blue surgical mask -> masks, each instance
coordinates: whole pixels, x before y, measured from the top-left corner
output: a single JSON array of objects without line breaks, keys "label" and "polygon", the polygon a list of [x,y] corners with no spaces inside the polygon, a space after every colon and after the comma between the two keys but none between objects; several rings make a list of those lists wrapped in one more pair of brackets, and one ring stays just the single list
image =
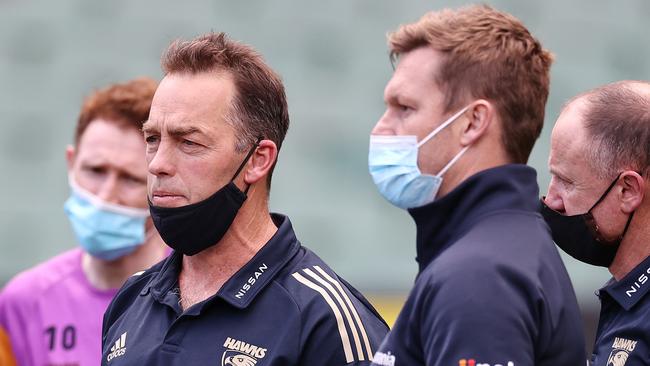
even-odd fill
[{"label": "blue surgical mask", "polygon": [[114,260],[131,253],[145,241],[145,220],[149,215],[149,211],[105,202],[98,197],[78,186],[71,175],[68,180],[71,188],[71,195],[64,205],[64,209],[72,225],[73,230],[81,247],[92,256],[108,261]]},{"label": "blue surgical mask", "polygon": [[415,135],[371,135],[369,150],[369,171],[381,195],[395,206],[405,209],[423,206],[434,201],[442,183],[442,177],[465,152],[469,146],[465,147],[436,175],[422,174],[417,165],[419,147],[426,143],[465,112],[470,107],[467,106],[449,118],[418,143]]}]

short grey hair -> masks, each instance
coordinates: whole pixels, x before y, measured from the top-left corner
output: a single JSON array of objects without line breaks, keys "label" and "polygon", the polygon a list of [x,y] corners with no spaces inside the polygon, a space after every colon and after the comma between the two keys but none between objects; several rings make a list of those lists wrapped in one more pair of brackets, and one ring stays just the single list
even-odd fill
[{"label": "short grey hair", "polygon": [[646,176],[650,171],[650,82],[644,81],[619,81],[596,88],[573,99],[584,99],[585,107],[582,115],[587,135],[590,142],[587,147],[587,156],[598,177],[602,179],[610,179],[618,174],[623,170],[634,170]]}]

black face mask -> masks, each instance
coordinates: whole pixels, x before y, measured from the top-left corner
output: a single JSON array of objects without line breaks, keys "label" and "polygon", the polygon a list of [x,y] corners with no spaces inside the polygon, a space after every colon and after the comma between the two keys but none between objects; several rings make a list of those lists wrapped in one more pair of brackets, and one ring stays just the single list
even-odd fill
[{"label": "black face mask", "polygon": [[245,158],[228,184],[203,201],[180,207],[162,207],[154,206],[149,200],[149,208],[154,225],[165,243],[176,251],[189,256],[194,255],[218,243],[228,230],[237,214],[247,197],[247,194],[250,184],[243,193],[233,182],[245,165],[259,144],[259,138]]},{"label": "black face mask", "polygon": [[547,206],[542,197],[541,204],[541,213],[551,230],[553,239],[561,249],[574,258],[580,261],[597,266],[609,267],[615,258],[618,248],[631,223],[634,213],[630,214],[622,234],[613,240],[606,240],[599,231],[599,227],[593,216],[592,211],[598,204],[602,202],[607,195],[615,185],[621,174],[619,174],[597,201],[586,213],[577,215],[569,216],[563,215]]}]

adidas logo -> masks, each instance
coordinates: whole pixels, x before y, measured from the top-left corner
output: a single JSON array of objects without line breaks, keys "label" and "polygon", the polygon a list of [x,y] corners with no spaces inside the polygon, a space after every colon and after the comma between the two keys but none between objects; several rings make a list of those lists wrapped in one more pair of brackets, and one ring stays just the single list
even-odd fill
[{"label": "adidas logo", "polygon": [[125,342],[126,344],[126,338],[127,332],[124,332],[120,337],[110,349],[111,353],[108,354],[107,358],[107,362],[109,362],[114,359],[114,358],[119,357],[124,355],[126,351]]}]

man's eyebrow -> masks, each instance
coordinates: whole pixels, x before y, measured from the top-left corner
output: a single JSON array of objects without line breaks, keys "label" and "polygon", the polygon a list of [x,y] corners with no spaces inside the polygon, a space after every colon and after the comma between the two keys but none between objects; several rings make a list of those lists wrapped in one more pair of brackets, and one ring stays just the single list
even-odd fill
[{"label": "man's eyebrow", "polygon": [[[193,126],[176,126],[172,127],[168,127],[166,132],[170,135],[174,137],[180,137],[188,135],[197,133],[204,134],[203,130],[197,127]],[[143,132],[158,132],[159,129],[156,123],[149,120],[143,124],[142,129]]]},{"label": "man's eyebrow", "polygon": [[549,173],[553,176],[555,176],[565,181],[568,181],[569,179],[568,177],[554,167],[550,167],[549,169]]},{"label": "man's eyebrow", "polygon": [[141,129],[141,131],[145,132],[155,130],[157,129],[154,126],[154,122],[149,121],[151,120],[147,120],[143,122]]},{"label": "man's eyebrow", "polygon": [[398,86],[392,88],[385,93],[384,98],[385,103],[390,104],[405,104],[412,105],[416,104],[416,99],[412,97],[412,95],[405,91],[402,87],[398,85]]},{"label": "man's eyebrow", "polygon": [[186,136],[192,134],[198,133],[199,134],[204,134],[202,130],[196,127],[192,126],[178,126],[176,127],[172,127],[167,129],[167,133],[172,136],[175,137],[179,137]]}]

